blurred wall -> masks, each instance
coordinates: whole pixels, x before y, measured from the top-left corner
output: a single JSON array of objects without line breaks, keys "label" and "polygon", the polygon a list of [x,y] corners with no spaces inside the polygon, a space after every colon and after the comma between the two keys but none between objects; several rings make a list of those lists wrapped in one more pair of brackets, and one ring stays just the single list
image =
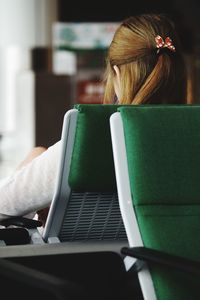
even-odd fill
[{"label": "blurred wall", "polygon": [[31,61],[32,49],[36,47],[49,47],[52,43],[52,23],[57,21],[57,0],[0,0],[0,133],[2,137],[0,148],[0,157],[3,162],[9,162],[13,166],[23,159],[27,152],[34,146],[35,140],[34,124],[35,120],[34,111],[34,89],[35,79],[34,74],[31,69]]}]

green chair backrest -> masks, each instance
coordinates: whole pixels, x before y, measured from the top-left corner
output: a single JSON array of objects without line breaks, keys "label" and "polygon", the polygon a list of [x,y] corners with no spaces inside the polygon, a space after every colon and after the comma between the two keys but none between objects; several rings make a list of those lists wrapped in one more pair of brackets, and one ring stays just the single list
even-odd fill
[{"label": "green chair backrest", "polygon": [[[127,156],[132,199],[144,246],[148,247],[200,261],[200,141],[200,105],[137,105],[130,108],[124,107],[119,108],[123,123]],[[150,269],[155,287],[156,294],[159,300],[179,300],[197,299],[200,294],[200,279],[192,277],[182,273],[160,268],[150,265]],[[197,298],[192,298],[197,294]]]},{"label": "green chair backrest", "polygon": [[[111,115],[115,112],[119,106],[115,105],[89,104],[75,105],[75,114],[77,114],[76,123],[73,127],[74,139],[71,156],[68,159],[65,150],[63,155],[66,156],[63,160],[66,167],[66,172],[64,166],[60,180],[61,184],[56,201],[54,206],[57,211],[57,219],[53,215],[54,220],[45,232],[45,240],[49,234],[53,234],[57,233],[61,242],[90,240],[123,241],[127,242],[127,238],[119,207],[115,176],[109,120]],[[60,200],[61,205],[57,204]]]},{"label": "green chair backrest", "polygon": [[116,190],[116,184],[113,159],[111,139],[109,123],[109,119],[112,113],[116,112],[119,106],[115,105],[103,105],[99,104],[80,105],[75,105],[75,107],[79,112],[78,114],[76,130],[74,147],[71,161],[69,177],[68,181],[71,188],[78,191],[97,191],[108,192]]}]

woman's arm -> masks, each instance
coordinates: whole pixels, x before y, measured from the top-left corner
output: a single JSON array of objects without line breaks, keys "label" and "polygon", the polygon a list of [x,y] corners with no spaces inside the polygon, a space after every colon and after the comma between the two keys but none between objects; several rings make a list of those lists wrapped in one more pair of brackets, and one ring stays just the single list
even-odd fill
[{"label": "woman's arm", "polygon": [[43,147],[39,146],[41,147],[36,147],[31,150],[26,157],[18,166],[16,170],[18,170],[22,168],[22,167],[26,165],[30,162],[35,158],[39,156],[41,154],[47,150],[47,148]]},{"label": "woman's arm", "polygon": [[25,159],[19,166],[15,172],[0,184],[0,213],[3,219],[6,216],[23,216],[37,211],[47,207],[50,205],[54,191],[60,152],[60,141],[47,149],[40,147],[36,147]]}]

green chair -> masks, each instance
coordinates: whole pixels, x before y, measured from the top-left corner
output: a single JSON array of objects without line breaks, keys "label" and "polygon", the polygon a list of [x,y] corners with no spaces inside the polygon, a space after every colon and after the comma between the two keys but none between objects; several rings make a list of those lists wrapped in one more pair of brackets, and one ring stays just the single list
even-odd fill
[{"label": "green chair", "polygon": [[122,253],[127,256],[127,269],[133,269],[137,270],[142,291],[145,300],[188,300],[200,298],[200,164],[200,105],[137,105],[130,107],[120,107],[117,112],[113,114],[110,120],[113,150],[119,201],[121,211],[128,238],[129,247],[123,247]]},{"label": "green chair", "polygon": [[116,184],[111,139],[110,132],[109,119],[112,113],[116,112],[118,105],[107,105],[95,104],[93,105],[77,105],[65,114],[62,133],[62,150],[56,189],[42,236],[44,243],[57,243],[64,242],[69,244],[73,243],[80,247],[85,242],[97,243],[98,247],[112,246],[106,249],[113,250],[115,246],[119,249],[124,245],[128,245],[126,234],[119,207]]}]

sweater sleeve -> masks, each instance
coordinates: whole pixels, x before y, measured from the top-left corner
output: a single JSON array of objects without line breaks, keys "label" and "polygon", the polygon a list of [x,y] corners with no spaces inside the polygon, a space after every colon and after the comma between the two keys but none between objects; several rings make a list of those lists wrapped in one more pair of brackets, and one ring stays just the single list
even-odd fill
[{"label": "sweater sleeve", "polygon": [[60,141],[50,147],[44,152],[29,163],[17,171],[13,174],[4,179],[0,183],[0,219],[4,219],[10,216],[25,216],[50,205],[53,195],[55,187],[59,159],[60,153],[61,141]]}]

